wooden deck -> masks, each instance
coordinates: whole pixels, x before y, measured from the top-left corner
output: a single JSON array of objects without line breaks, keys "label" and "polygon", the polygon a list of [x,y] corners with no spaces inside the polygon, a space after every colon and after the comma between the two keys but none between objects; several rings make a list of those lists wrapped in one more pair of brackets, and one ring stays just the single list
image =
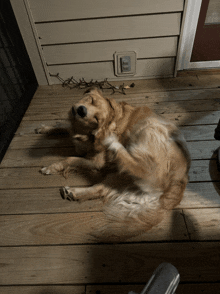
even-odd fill
[{"label": "wooden deck", "polygon": [[[102,222],[102,202],[97,200],[83,203],[65,201],[60,197],[59,186],[88,185],[92,182],[75,174],[66,179],[59,175],[44,176],[39,173],[40,167],[47,165],[71,153],[70,142],[64,138],[49,138],[44,135],[35,134],[34,130],[43,123],[52,125],[66,119],[70,106],[79,99],[82,91],[66,89],[60,86],[47,86],[39,87],[20,125],[0,166],[0,218],[1,222],[0,231],[0,294],[42,294],[49,293],[62,294],[66,293],[77,294],[124,294],[131,290],[140,292],[156,267],[163,261],[170,262],[177,267],[181,276],[181,282],[176,293],[219,293],[220,289],[220,176],[216,166],[216,149],[220,146],[220,142],[214,140],[214,131],[220,117],[220,75],[182,76],[174,79],[135,81],[135,87],[126,91],[127,95],[116,94],[112,97],[118,100],[124,100],[134,105],[146,104],[165,117],[177,123],[185,135],[192,158],[192,166],[190,170],[190,180],[182,203],[159,225],[146,234],[122,244],[98,244],[92,235],[93,231]],[[111,95],[107,90],[105,95]]]}]

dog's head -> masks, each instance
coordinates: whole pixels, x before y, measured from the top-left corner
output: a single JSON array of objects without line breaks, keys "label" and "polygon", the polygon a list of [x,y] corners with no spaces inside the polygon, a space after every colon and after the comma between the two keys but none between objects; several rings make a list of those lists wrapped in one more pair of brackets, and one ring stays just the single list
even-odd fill
[{"label": "dog's head", "polygon": [[82,99],[72,107],[71,111],[71,115],[74,123],[78,123],[84,130],[86,132],[92,133],[96,135],[102,131],[100,130],[107,129],[110,131],[114,131],[114,118],[119,108],[119,106],[114,99],[104,98],[100,89],[94,88],[87,91],[86,91]]}]

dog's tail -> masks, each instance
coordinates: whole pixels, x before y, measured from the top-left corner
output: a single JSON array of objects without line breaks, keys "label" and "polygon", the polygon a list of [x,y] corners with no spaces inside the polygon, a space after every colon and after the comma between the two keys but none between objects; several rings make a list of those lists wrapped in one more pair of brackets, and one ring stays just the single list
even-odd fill
[{"label": "dog's tail", "polygon": [[145,233],[160,223],[171,210],[179,204],[183,197],[187,181],[187,177],[185,181],[172,181],[168,188],[164,191],[148,191],[137,194],[133,191],[126,191],[121,193],[114,191],[111,192],[105,205],[104,208],[105,217],[97,231],[96,236],[101,242],[122,242]]},{"label": "dog's tail", "polygon": [[132,195],[131,192],[125,192],[115,197],[110,197],[107,203],[105,204],[104,209],[105,218],[103,220],[101,226],[97,230],[95,236],[102,242],[121,242],[125,241],[130,238],[138,236],[148,231],[153,227],[160,223],[163,219],[168,210],[162,208],[159,201],[161,194],[160,192],[150,195],[146,194],[139,197],[136,195]]}]

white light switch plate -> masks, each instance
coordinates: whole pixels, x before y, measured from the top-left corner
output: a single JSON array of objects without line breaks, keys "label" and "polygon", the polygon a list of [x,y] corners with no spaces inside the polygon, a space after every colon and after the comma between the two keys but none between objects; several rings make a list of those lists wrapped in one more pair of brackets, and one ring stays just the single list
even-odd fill
[{"label": "white light switch plate", "polygon": [[[115,75],[118,76],[134,76],[136,73],[136,62],[137,58],[136,53],[135,51],[126,51],[122,52],[116,52],[114,53],[114,57]],[[126,71],[126,68],[122,63],[124,59],[129,61],[129,67],[128,66]],[[130,57],[131,58],[126,58],[126,57]],[[124,71],[123,69],[124,67]],[[129,70],[127,69],[129,68]]]}]

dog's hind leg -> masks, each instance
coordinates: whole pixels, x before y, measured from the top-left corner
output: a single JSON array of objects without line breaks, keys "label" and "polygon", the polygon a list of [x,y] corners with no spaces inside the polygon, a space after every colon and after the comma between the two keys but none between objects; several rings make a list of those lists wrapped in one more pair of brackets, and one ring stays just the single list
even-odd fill
[{"label": "dog's hind leg", "polygon": [[76,201],[84,201],[101,198],[106,196],[109,191],[109,189],[102,184],[97,184],[90,187],[62,187],[60,190],[60,191],[62,198],[69,200]]},{"label": "dog's hind leg", "polygon": [[[108,148],[110,150],[114,152],[115,152],[115,158],[118,164],[119,170],[123,172],[125,171],[129,173],[130,175],[142,178],[144,174],[146,176],[148,171],[145,166],[148,165],[149,168],[151,161],[147,162],[147,165],[145,161],[145,165],[143,164],[143,160],[135,158],[130,154],[122,144],[118,141],[116,136],[112,135],[111,135],[105,139],[104,143]],[[146,156],[145,160],[146,162],[147,158]]]},{"label": "dog's hind leg", "polygon": [[188,181],[188,177],[186,174],[185,178],[173,180],[168,187],[161,197],[160,200],[161,207],[167,210],[173,209],[175,207],[180,203],[184,195],[184,192]]}]

